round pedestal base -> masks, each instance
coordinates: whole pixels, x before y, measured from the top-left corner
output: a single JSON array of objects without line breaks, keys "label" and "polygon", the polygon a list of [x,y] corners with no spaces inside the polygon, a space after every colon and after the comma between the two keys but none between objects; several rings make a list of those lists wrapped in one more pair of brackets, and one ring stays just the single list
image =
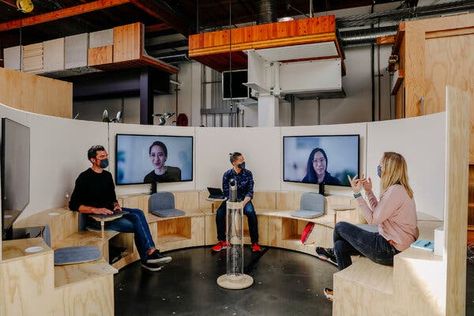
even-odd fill
[{"label": "round pedestal base", "polygon": [[220,276],[217,280],[217,284],[221,287],[227,289],[244,289],[250,287],[253,283],[253,279],[251,276],[244,274],[233,275],[231,274],[227,274]]}]

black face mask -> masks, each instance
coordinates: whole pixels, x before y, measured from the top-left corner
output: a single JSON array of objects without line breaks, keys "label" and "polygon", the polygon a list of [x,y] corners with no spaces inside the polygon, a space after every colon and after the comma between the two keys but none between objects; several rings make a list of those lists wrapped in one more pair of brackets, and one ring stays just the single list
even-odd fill
[{"label": "black face mask", "polygon": [[239,167],[241,169],[245,169],[245,162],[241,162],[243,163],[237,165],[237,167]]},{"label": "black face mask", "polygon": [[100,160],[99,165],[102,169],[103,169],[107,168],[109,164],[109,160],[107,159],[102,159],[104,160]]}]

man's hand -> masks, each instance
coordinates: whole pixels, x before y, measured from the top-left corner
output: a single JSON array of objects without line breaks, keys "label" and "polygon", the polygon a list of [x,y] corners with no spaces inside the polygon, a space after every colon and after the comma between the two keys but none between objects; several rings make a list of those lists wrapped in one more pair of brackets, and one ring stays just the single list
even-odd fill
[{"label": "man's hand", "polygon": [[246,196],[243,201],[243,207],[245,207],[245,206],[249,201],[250,203],[251,198],[248,196]]},{"label": "man's hand", "polygon": [[108,215],[113,214],[113,211],[110,210],[106,208],[94,208],[92,211],[93,214],[101,214]]}]

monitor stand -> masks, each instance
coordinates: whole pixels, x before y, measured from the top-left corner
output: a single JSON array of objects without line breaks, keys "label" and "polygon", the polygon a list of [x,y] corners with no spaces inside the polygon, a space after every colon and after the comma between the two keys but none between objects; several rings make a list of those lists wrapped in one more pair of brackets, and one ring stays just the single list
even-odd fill
[{"label": "monitor stand", "polygon": [[150,186],[150,195],[156,193],[157,193],[157,186],[158,182],[154,182],[156,181],[150,183],[151,188]]},{"label": "monitor stand", "polygon": [[325,192],[324,183],[319,183],[319,194],[324,195],[322,196],[326,196]]}]

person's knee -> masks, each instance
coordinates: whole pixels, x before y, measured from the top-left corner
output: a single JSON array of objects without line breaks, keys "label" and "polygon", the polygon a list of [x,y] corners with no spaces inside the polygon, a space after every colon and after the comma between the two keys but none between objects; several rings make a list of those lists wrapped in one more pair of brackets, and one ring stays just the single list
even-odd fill
[{"label": "person's knee", "polygon": [[347,231],[347,230],[351,225],[350,223],[344,222],[337,222],[335,226],[334,231],[340,233],[338,232],[346,231]]}]

